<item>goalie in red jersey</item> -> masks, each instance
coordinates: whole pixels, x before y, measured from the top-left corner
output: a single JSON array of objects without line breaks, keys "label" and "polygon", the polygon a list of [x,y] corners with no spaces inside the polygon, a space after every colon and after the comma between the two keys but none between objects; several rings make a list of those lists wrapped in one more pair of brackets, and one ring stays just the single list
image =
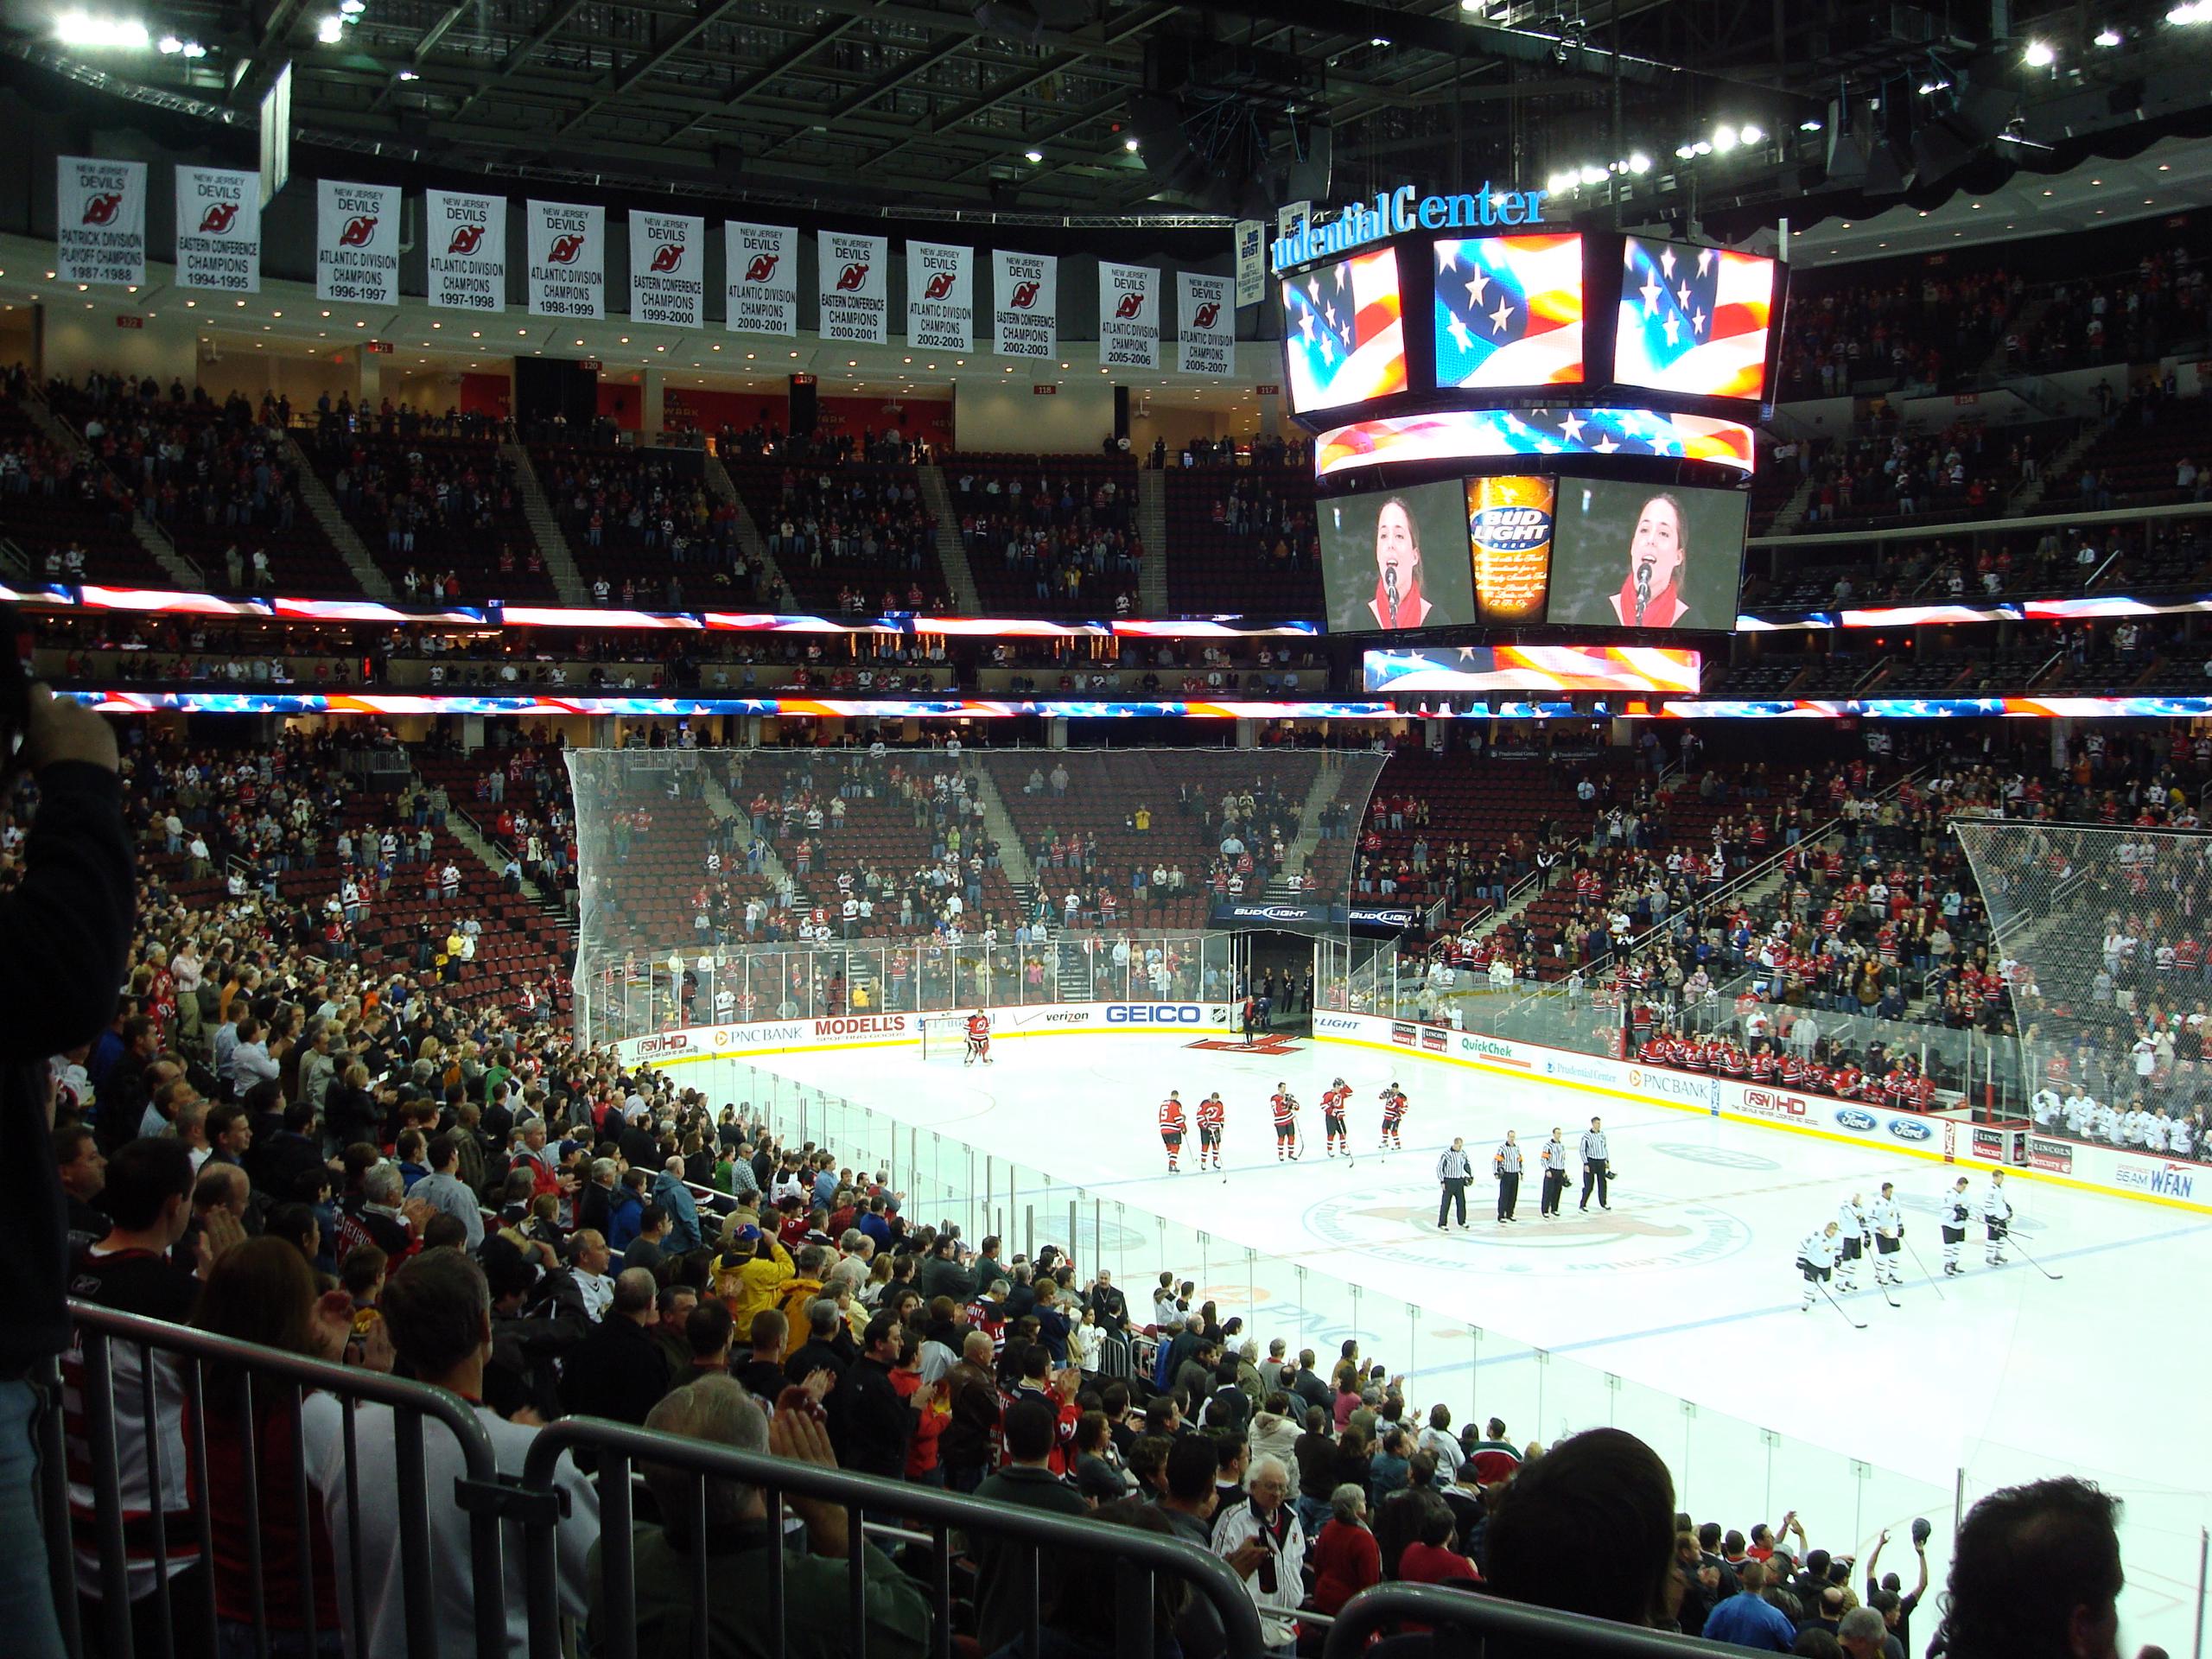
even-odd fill
[{"label": "goalie in red jersey", "polygon": [[993,1063],[990,1052],[991,1027],[988,1019],[980,1008],[971,1013],[965,1021],[966,1051],[963,1065],[972,1065],[979,1060],[987,1065]]},{"label": "goalie in red jersey", "polygon": [[1169,1173],[1178,1173],[1179,1154],[1185,1132],[1185,1108],[1179,1098],[1179,1091],[1171,1090],[1170,1094],[1159,1106],[1159,1129],[1166,1153]]},{"label": "goalie in red jersey", "polygon": [[1332,1158],[1337,1155],[1340,1143],[1345,1155],[1351,1156],[1346,1113],[1352,1091],[1343,1077],[1338,1077],[1322,1097],[1327,1155]]}]

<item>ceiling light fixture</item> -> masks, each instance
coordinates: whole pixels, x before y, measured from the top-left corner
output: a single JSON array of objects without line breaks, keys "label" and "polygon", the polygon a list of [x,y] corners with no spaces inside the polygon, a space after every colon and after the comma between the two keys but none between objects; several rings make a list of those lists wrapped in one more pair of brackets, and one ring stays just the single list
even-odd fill
[{"label": "ceiling light fixture", "polygon": [[2054,63],[2056,55],[2054,48],[2047,42],[2037,41],[2030,42],[2023,54],[2023,61],[2029,67],[2034,68],[2047,68]]}]

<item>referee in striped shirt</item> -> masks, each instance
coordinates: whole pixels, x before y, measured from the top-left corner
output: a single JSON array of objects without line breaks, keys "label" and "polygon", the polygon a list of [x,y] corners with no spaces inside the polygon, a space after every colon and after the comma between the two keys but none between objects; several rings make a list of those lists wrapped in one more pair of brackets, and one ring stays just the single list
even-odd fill
[{"label": "referee in striped shirt", "polygon": [[1455,1137],[1450,1147],[1440,1154],[1436,1172],[1442,1186],[1437,1223],[1440,1230],[1448,1230],[1447,1215],[1456,1205],[1458,1223],[1463,1230],[1467,1227],[1465,1193],[1472,1177],[1472,1164],[1464,1147],[1464,1137]]},{"label": "referee in striped shirt", "polygon": [[1607,1139],[1603,1130],[1600,1118],[1594,1116],[1590,1120],[1590,1128],[1580,1137],[1580,1152],[1584,1166],[1580,1210],[1586,1212],[1594,1185],[1601,1210],[1609,1210],[1609,1182],[1611,1176]]}]

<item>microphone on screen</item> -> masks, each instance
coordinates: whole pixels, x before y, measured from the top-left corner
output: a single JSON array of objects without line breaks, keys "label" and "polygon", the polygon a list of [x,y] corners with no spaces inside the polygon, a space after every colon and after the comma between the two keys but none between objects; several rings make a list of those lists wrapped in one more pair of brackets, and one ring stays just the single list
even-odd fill
[{"label": "microphone on screen", "polygon": [[1388,608],[1386,626],[1395,627],[1397,623],[1397,612],[1399,604],[1397,575],[1395,565],[1385,565],[1383,571],[1383,582]]}]

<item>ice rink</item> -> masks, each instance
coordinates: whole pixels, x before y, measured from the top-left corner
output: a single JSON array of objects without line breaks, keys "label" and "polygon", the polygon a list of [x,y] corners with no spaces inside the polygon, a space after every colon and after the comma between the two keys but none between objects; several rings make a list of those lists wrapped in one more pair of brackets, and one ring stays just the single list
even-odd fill
[{"label": "ice rink", "polygon": [[[1157,1270],[1193,1279],[1253,1336],[1315,1347],[1325,1367],[1347,1333],[1407,1382],[1410,1402],[1504,1419],[1522,1442],[1609,1421],[1644,1435],[1673,1467],[1685,1509],[1740,1529],[1800,1509],[1815,1547],[1866,1549],[1885,1525],[1897,1531],[1882,1564],[1912,1577],[1905,1527],[1914,1514],[1935,1522],[1936,1592],[1955,1495],[2067,1471],[2095,1477],[2127,1499],[2126,1638],[2190,1650],[2212,1463],[2190,1378],[2205,1350],[2197,1294],[2212,1274],[2212,1218],[2013,1177],[2017,1239],[2056,1281],[2019,1256],[1993,1270],[1970,1236],[1965,1278],[1941,1283],[1936,1205],[1958,1172],[1938,1162],[1351,1046],[1299,1041],[1286,1057],[1200,1048],[1164,1035],[1070,1035],[1001,1039],[988,1070],[887,1049],[774,1057],[753,1064],[887,1114],[912,1130],[897,1142],[923,1221],[963,1182],[989,1190],[1008,1250],[1067,1239],[1073,1202],[1077,1263],[1111,1265],[1140,1318]],[[1795,1247],[1855,1191],[1869,1198],[1894,1179],[1918,1256],[1892,1309],[1866,1274],[1842,1307],[1802,1312]],[[1535,1151],[1556,1122],[1572,1148],[1592,1112],[1603,1114],[1618,1175],[1611,1209],[1540,1221]],[[1193,1132],[1179,1175],[1166,1173],[1154,1109],[1171,1086],[1190,1104],[1217,1087],[1229,1106],[1224,1173],[1196,1173]],[[1454,1135],[1465,1135],[1477,1170],[1466,1230],[1437,1231],[1435,1160]],[[1497,1224],[1489,1154],[1510,1128],[1530,1153],[1516,1223]],[[1352,1159],[1325,1157],[1318,1099],[1339,1071],[1355,1089]],[[1303,1160],[1278,1165],[1265,1100],[1280,1078],[1302,1100]],[[1411,1096],[1403,1152],[1379,1153],[1377,1090],[1395,1077]],[[1915,1623],[1916,1643],[1935,1628],[1932,1602]]]}]

